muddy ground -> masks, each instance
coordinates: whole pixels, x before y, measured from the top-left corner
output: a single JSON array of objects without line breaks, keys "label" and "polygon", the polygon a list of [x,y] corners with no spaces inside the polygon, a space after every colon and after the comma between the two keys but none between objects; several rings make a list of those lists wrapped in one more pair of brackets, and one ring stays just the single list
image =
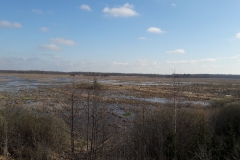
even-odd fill
[{"label": "muddy ground", "polygon": [[82,99],[86,98],[88,92],[93,93],[92,85],[95,77],[99,86],[97,95],[98,99],[106,103],[110,110],[115,110],[117,114],[124,114],[127,110],[139,108],[139,106],[158,107],[171,102],[175,96],[179,104],[183,103],[188,104],[185,106],[201,106],[203,107],[208,105],[212,99],[221,98],[228,99],[239,100],[240,96],[240,79],[219,79],[201,78],[197,79],[179,78],[174,80],[171,78],[154,78],[146,77],[124,76],[93,77],[77,75],[78,76],[62,75],[36,74],[0,74],[0,98],[1,104],[9,103],[16,104],[23,104],[27,106],[46,103],[50,106],[58,106],[61,101],[73,93],[79,94]]},{"label": "muddy ground", "polygon": [[[122,126],[131,126],[136,118],[136,115],[140,115],[146,109],[151,112],[156,108],[163,107],[173,107],[173,101],[175,98],[176,106],[179,107],[206,108],[210,105],[212,100],[218,98],[235,101],[240,99],[240,80],[234,79],[175,79],[175,84],[173,79],[169,78],[130,77],[118,76],[101,77],[79,76],[60,75],[28,74],[0,74],[0,107],[7,106],[20,106],[31,110],[36,113],[40,112],[58,114],[65,107],[70,108],[74,100],[74,106],[78,107],[82,110],[85,109],[89,98],[92,107],[97,104],[98,107],[104,109],[104,112],[110,117],[109,125],[117,125],[118,129],[125,128]],[[94,84],[94,77],[98,81]]]}]

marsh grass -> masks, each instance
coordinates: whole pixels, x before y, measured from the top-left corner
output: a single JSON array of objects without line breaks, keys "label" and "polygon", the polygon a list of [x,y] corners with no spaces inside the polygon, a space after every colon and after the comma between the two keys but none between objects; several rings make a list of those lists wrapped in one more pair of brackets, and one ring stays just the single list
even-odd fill
[{"label": "marsh grass", "polygon": [[131,114],[130,112],[129,112],[125,112],[123,115],[127,117],[132,115]]},{"label": "marsh grass", "polygon": [[[224,155],[226,159],[232,156],[239,157],[239,131],[236,129],[239,124],[230,118],[239,119],[238,110],[238,101],[234,95],[230,98],[221,98],[225,93],[234,92],[238,93],[238,85],[233,86],[228,84],[237,81],[231,80],[225,85],[226,80],[219,80],[219,84],[205,84],[217,81],[213,79],[194,79],[194,83],[190,85],[182,85],[179,89],[181,97],[177,97],[179,107],[177,111],[176,132],[173,131],[173,103],[152,103],[143,100],[150,98],[173,98],[172,90],[173,86],[169,85],[147,86],[125,84],[121,86],[112,84],[101,84],[97,83],[92,80],[90,84],[80,80],[82,78],[88,80],[90,77],[76,76],[79,81],[74,83],[74,88],[69,84],[57,86],[41,87],[33,89],[28,88],[13,92],[1,92],[0,96],[1,112],[8,106],[21,108],[20,116],[15,116],[14,120],[9,124],[13,125],[9,131],[9,137],[14,144],[27,147],[20,151],[25,154],[28,150],[31,156],[36,153],[38,159],[43,155],[42,159],[46,159],[46,155],[53,156],[58,160],[61,154],[66,159],[71,159],[70,134],[68,120],[61,115],[60,110],[65,111],[62,103],[65,99],[68,103],[67,108],[72,104],[70,99],[73,93],[79,97],[73,100],[75,106],[79,105],[79,110],[74,110],[77,116],[74,131],[76,141],[74,142],[76,155],[84,159],[158,159],[172,159],[173,154],[177,154],[178,159],[210,159],[211,156],[218,160],[217,154],[224,150],[229,150]],[[144,77],[111,77],[96,77],[99,79],[115,79],[123,82],[129,80],[138,83],[146,81],[150,81],[158,83],[171,83],[172,79],[163,79]],[[213,99],[209,106],[193,105],[180,103],[185,100],[198,100]],[[38,79],[51,80],[57,77],[66,77],[55,75],[43,75]],[[20,138],[15,138],[23,134],[27,134],[26,138],[29,145],[22,142]],[[39,75],[28,75],[24,78],[37,78]],[[4,127],[0,126],[1,135],[4,135]],[[181,81],[189,81],[192,79],[181,79]],[[202,81],[207,81],[205,83],[194,84]],[[224,129],[224,134],[218,133]],[[30,99],[32,103],[25,103]],[[90,143],[92,143],[92,151],[90,148]],[[228,125],[233,123],[232,128]],[[123,96],[129,98],[124,100]],[[225,91],[224,87],[229,87]],[[3,143],[4,139],[0,136]],[[222,93],[217,95],[216,92]],[[19,101],[23,103],[15,103]],[[36,142],[34,138],[38,139]],[[215,147],[213,141],[216,143]]]}]

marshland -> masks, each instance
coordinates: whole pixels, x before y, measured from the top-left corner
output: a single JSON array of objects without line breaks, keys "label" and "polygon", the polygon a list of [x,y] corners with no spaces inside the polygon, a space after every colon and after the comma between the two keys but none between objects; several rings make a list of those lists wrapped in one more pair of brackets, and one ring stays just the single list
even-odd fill
[{"label": "marshland", "polygon": [[174,74],[167,78],[161,77],[135,76],[97,76],[75,75],[34,74],[0,73],[0,148],[1,158],[14,159],[131,159],[208,159],[240,159],[240,83],[239,79],[209,78],[176,78]]}]

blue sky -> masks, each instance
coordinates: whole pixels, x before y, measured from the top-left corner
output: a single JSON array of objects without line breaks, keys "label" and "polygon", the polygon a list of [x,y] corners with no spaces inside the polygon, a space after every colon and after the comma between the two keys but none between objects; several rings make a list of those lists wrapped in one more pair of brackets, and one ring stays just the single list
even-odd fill
[{"label": "blue sky", "polygon": [[174,67],[177,73],[201,73],[224,74],[240,74],[240,0],[177,0],[173,1],[167,0],[130,0],[126,1],[118,0],[103,0],[96,1],[90,0],[86,1],[74,0],[1,0],[0,5],[0,69],[8,70],[37,70],[60,71],[82,71],[105,72],[144,73],[171,74]]}]

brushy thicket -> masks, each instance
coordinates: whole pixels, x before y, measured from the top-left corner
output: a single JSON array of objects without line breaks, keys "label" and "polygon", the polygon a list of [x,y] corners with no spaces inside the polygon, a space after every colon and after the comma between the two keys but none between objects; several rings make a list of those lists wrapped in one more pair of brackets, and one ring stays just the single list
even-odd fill
[{"label": "brushy thicket", "polygon": [[31,112],[25,109],[17,107],[7,107],[0,110],[0,121],[1,149],[2,155],[7,142],[8,147],[8,151],[12,158],[21,159],[48,159],[53,156],[57,153],[62,153],[68,145],[67,139],[67,135],[65,133],[67,127],[62,120],[50,114],[37,113]]},{"label": "brushy thicket", "polygon": [[[164,107],[146,110],[135,115],[135,119],[131,126],[120,129],[111,129],[115,134],[101,134],[106,132],[107,121],[97,121],[100,113],[90,115],[90,118],[97,116],[96,121],[87,127],[89,135],[93,133],[100,137],[96,138],[95,146],[89,146],[89,150],[86,150],[86,140],[83,135],[86,131],[86,127],[81,127],[76,131],[82,134],[76,134],[76,139],[80,140],[81,144],[75,150],[75,157],[71,157],[70,132],[70,128],[61,118],[49,113],[42,113],[31,111],[18,107],[3,107],[0,111],[0,131],[1,153],[3,156],[7,141],[7,149],[12,158],[17,159],[127,159],[131,160],[140,159],[152,160],[156,159],[165,160],[170,160],[174,159],[183,160],[191,159],[195,160],[236,159],[240,159],[240,103],[223,102],[222,100],[219,102],[215,101],[211,106],[203,108],[185,108],[184,106],[177,109],[175,114],[174,107]],[[91,154],[86,151],[90,152],[94,151],[94,156],[88,156]],[[92,144],[90,138],[89,145]],[[173,122],[176,117],[176,123]],[[94,131],[90,130],[95,127]],[[108,121],[112,121],[110,117]]]},{"label": "brushy thicket", "polygon": [[135,154],[134,157],[138,157],[138,159],[183,159],[213,159],[211,160],[220,159],[240,159],[240,103],[227,103],[216,109],[216,106],[205,109],[200,109],[180,108],[177,113],[176,133],[174,130],[173,122],[174,110],[171,108],[164,108],[159,110],[152,115],[148,115],[144,123],[140,121],[134,125],[134,131],[132,136],[134,140],[132,149]]}]

